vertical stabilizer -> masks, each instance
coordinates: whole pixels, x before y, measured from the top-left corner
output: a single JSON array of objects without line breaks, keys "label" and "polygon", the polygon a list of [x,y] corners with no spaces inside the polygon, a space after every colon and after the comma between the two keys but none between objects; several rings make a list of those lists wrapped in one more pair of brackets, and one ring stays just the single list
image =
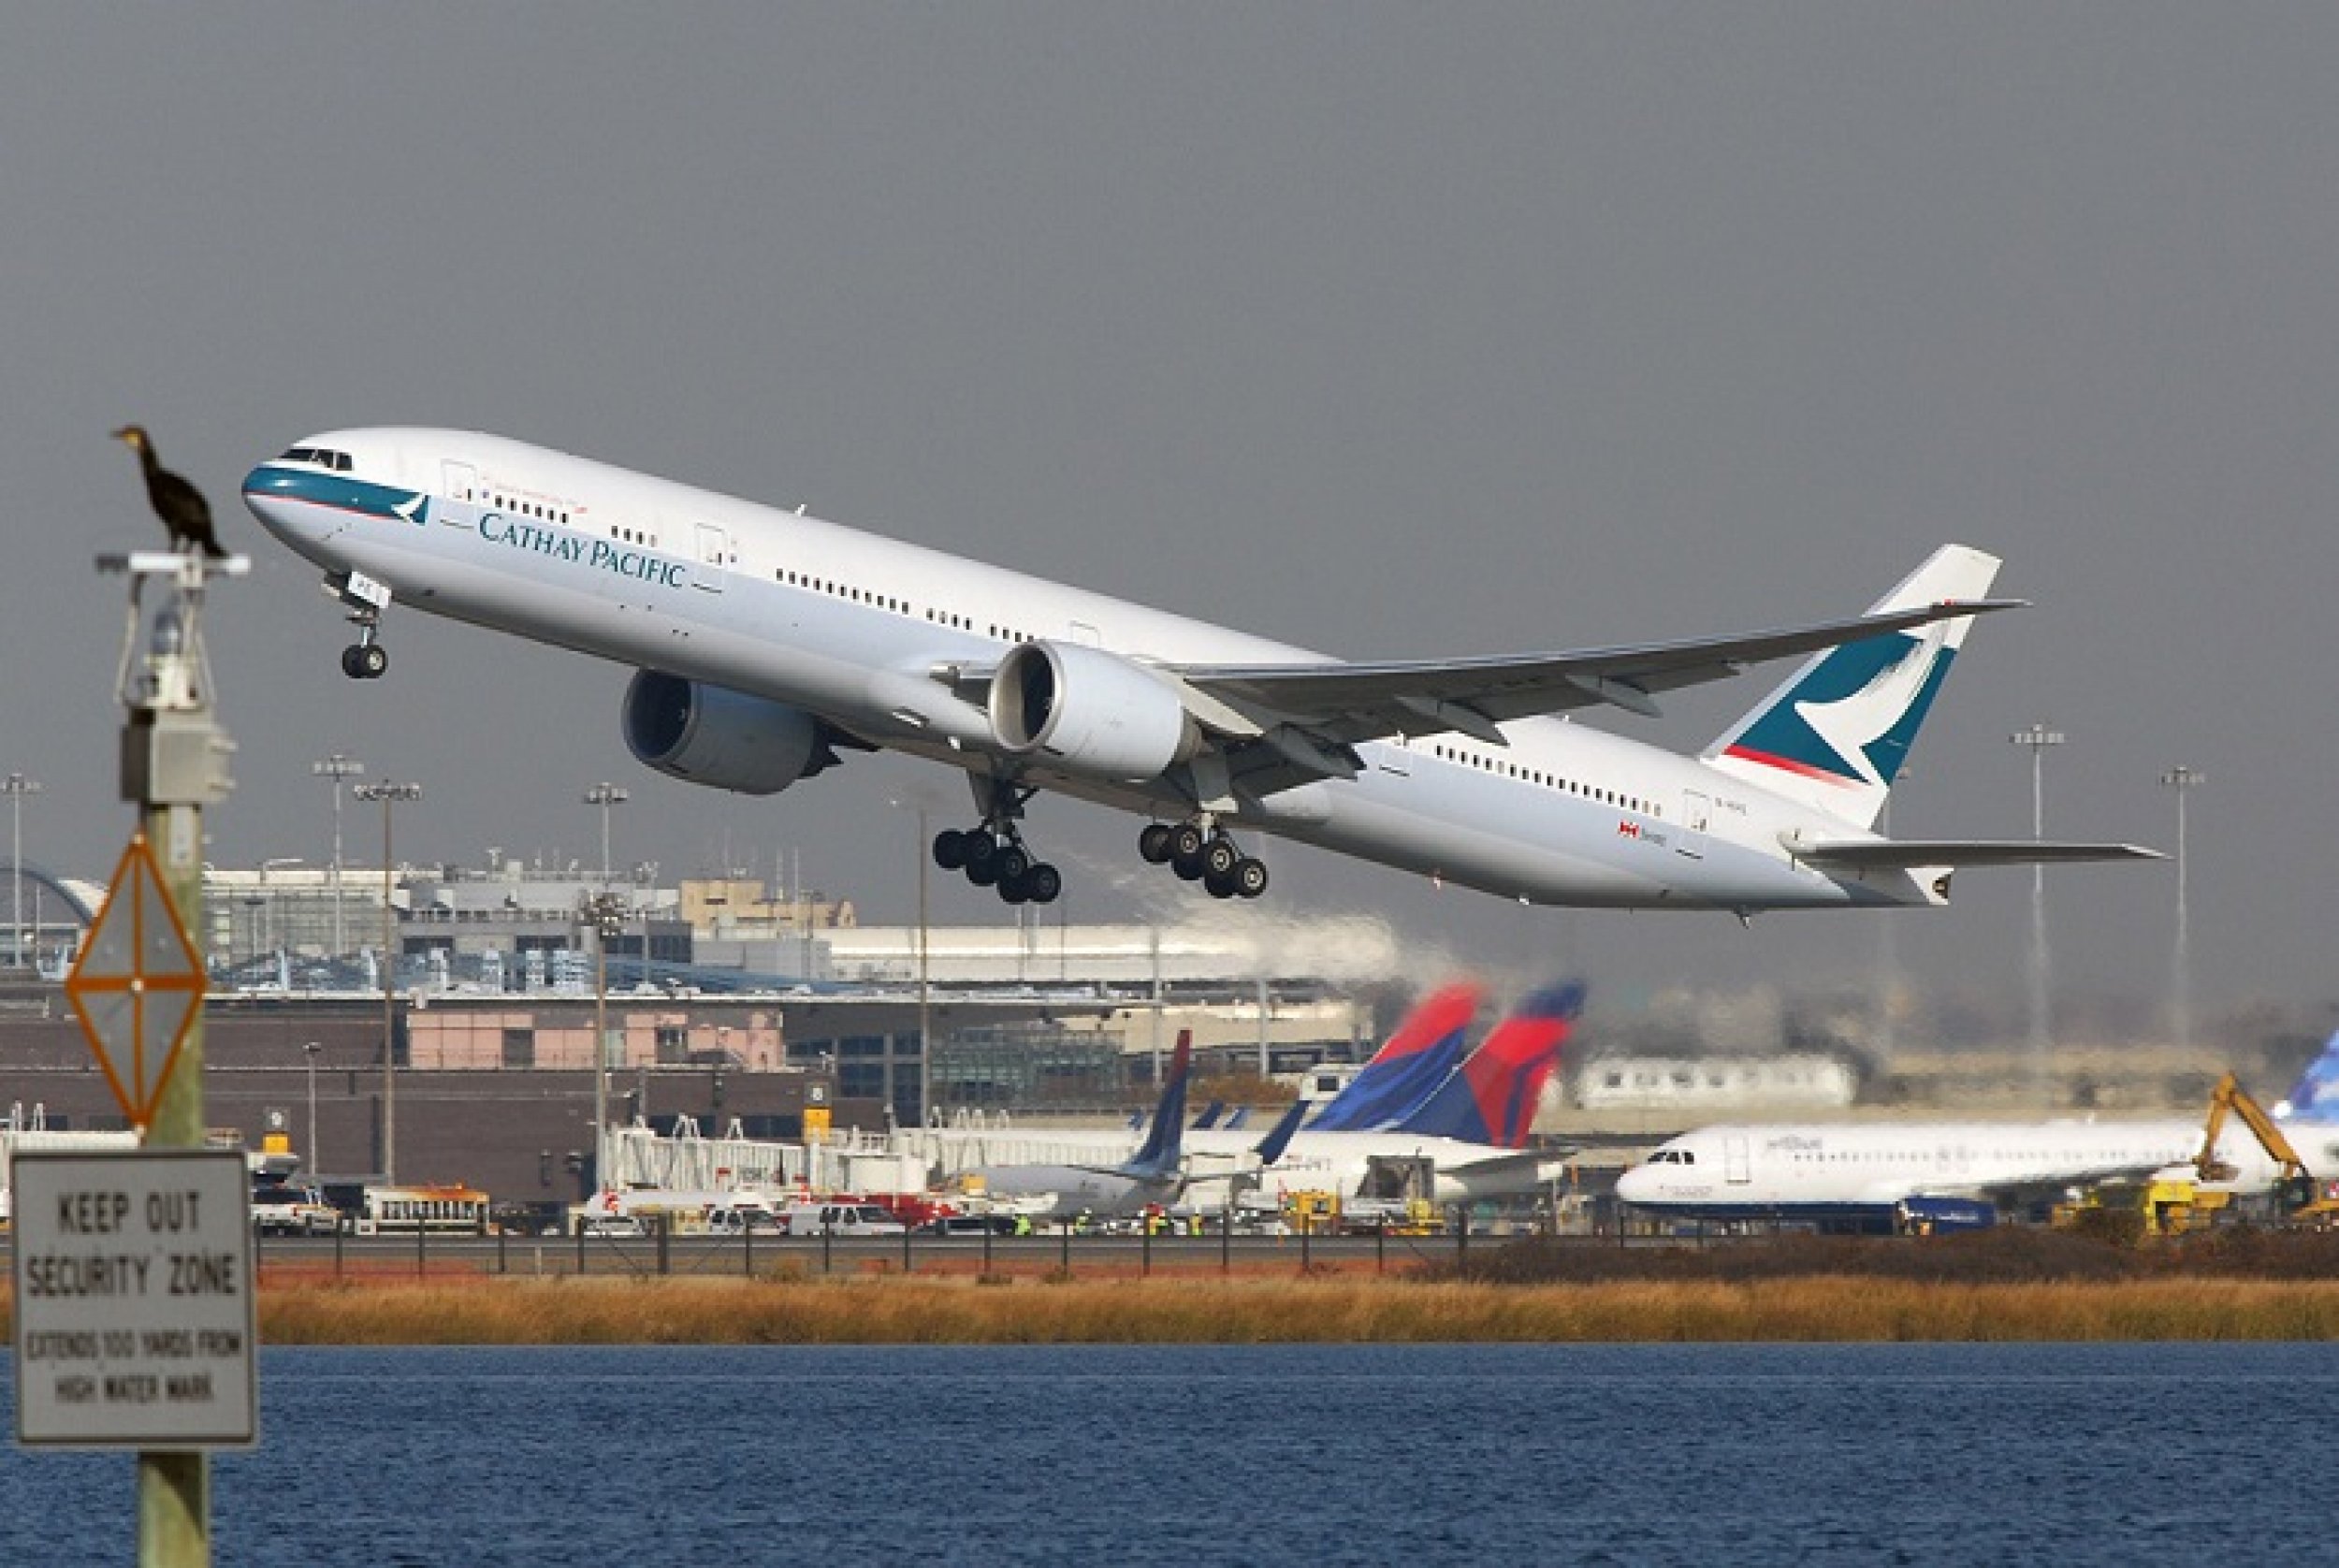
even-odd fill
[{"label": "vertical stabilizer", "polygon": [[[1703,753],[1701,760],[1722,771],[1863,829],[1872,826],[1972,620],[1969,616],[1837,646],[1814,656]],[[1943,547],[1871,608],[1871,613],[1984,598],[1999,566],[1998,558],[1954,544]]]},{"label": "vertical stabilizer", "polygon": [[1460,1064],[1466,1046],[1466,1032],[1479,1006],[1481,988],[1475,980],[1461,980],[1440,989],[1408,1015],[1369,1062],[1321,1111],[1310,1126],[1315,1131],[1363,1130],[1396,1121],[1416,1109]]},{"label": "vertical stabilizer", "polygon": [[1401,1131],[1515,1149],[1524,1146],[1543,1086],[1551,1075],[1585,998],[1584,985],[1571,982],[1533,994],[1489,1035],[1485,1042],[1416,1111],[1397,1125]]},{"label": "vertical stabilizer", "polygon": [[1147,1139],[1137,1153],[1117,1173],[1138,1180],[1165,1179],[1177,1173],[1183,1155],[1182,1144],[1191,1053],[1191,1031],[1181,1030]]},{"label": "vertical stabilizer", "polygon": [[2276,1117],[2318,1121],[2339,1120],[2339,1033],[2332,1034],[2317,1058],[2308,1065],[2283,1101],[2273,1108]]}]

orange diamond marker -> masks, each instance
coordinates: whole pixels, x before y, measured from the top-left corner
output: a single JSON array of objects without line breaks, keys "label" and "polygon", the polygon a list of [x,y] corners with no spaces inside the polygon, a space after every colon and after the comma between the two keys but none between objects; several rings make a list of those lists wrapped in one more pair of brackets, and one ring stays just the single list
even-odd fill
[{"label": "orange diamond marker", "polygon": [[201,962],[181,922],[167,883],[142,833],[134,833],[113,877],[104,905],[65,987],[119,1106],[139,1132],[148,1127],[207,988]]}]

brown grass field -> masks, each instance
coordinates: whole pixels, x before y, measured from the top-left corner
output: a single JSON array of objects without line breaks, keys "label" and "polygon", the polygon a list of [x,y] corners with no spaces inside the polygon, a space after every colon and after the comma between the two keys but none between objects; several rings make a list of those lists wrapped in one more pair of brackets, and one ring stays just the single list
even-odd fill
[{"label": "brown grass field", "polygon": [[1157,1273],[1152,1277],[859,1273],[821,1278],[792,1270],[751,1278],[413,1275],[264,1272],[257,1308],[262,1343],[276,1344],[701,1344],[2163,1341],[2339,1339],[2339,1236],[2234,1235],[2143,1249],[2050,1232],[2009,1230],[1922,1242],[1794,1238],[1705,1248],[1637,1249],[1525,1242],[1472,1253],[1465,1265],[1373,1274],[1284,1271],[1232,1277]]},{"label": "brown grass field", "polygon": [[470,1284],[308,1285],[265,1291],[259,1303],[262,1342],[277,1344],[1432,1343],[2318,1340],[2339,1337],[2339,1283],[2210,1279],[2094,1283],[1952,1285],[1823,1275],[1748,1283],[1636,1281],[1524,1286],[1396,1279],[1020,1281],[1002,1285],[915,1277],[805,1282],[719,1280],[484,1280]]}]

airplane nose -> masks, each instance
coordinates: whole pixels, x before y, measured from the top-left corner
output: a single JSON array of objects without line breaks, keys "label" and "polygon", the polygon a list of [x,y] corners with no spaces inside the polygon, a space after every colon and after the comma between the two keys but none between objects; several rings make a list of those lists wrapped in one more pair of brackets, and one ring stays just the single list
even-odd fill
[{"label": "airplane nose", "polygon": [[240,489],[248,510],[269,532],[287,542],[327,538],[346,524],[342,513],[314,504],[318,498],[313,492],[315,476],[263,463],[247,473]]},{"label": "airplane nose", "polygon": [[1653,1189],[1653,1173],[1646,1166],[1630,1169],[1619,1177],[1615,1189],[1616,1197],[1622,1201],[1630,1203],[1641,1201],[1650,1195]]}]

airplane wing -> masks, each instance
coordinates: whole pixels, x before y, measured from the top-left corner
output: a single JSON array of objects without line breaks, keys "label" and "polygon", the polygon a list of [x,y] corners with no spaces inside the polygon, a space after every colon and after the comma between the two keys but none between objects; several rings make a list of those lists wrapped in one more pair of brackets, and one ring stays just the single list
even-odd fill
[{"label": "airplane wing", "polygon": [[1264,734],[1287,725],[1319,740],[1344,745],[1400,734],[1419,735],[1453,731],[1499,746],[1500,722],[1605,704],[1649,718],[1659,714],[1653,694],[1733,676],[1748,666],[1944,620],[2018,606],[2021,601],[1980,600],[1944,603],[1736,636],[1564,652],[1449,660],[1307,664],[1169,666],[1165,673],[1236,711]]},{"label": "airplane wing", "polygon": [[1927,868],[2166,859],[2160,851],[2139,846],[2106,842],[2020,840],[1907,839],[1809,840],[1797,838],[1787,845],[1798,859],[1857,869]]},{"label": "airplane wing", "polygon": [[2142,1182],[2171,1167],[2168,1160],[2118,1163],[2075,1163],[2061,1169],[2034,1171],[2022,1177],[1994,1182],[1930,1182],[1911,1178],[1873,1183],[1862,1191],[1862,1201],[1888,1206],[1911,1198],[1953,1198],[1987,1199],[2008,1208],[2027,1198],[2056,1198],[2073,1185]]}]

